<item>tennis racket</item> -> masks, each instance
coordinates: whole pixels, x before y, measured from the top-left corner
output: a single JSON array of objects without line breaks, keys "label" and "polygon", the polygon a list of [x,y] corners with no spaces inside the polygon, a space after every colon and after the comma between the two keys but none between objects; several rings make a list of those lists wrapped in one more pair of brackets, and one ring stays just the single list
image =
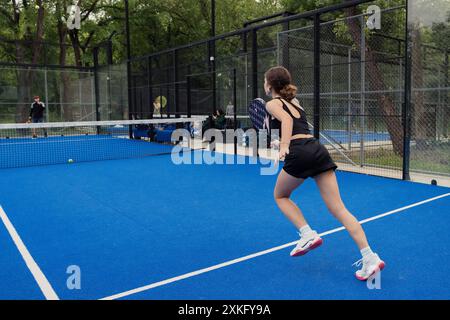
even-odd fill
[{"label": "tennis racket", "polygon": [[271,116],[266,109],[266,101],[260,98],[255,98],[257,99],[252,100],[248,107],[248,111],[249,117],[255,129],[259,131],[262,130],[267,130],[267,147],[275,149],[279,149],[279,141],[276,137],[275,139],[271,136],[270,125],[270,120]]},{"label": "tennis racket", "polygon": [[249,103],[248,110],[249,117],[255,129],[260,130],[269,130],[270,128],[270,116],[267,111],[266,108],[266,103],[263,99],[259,98],[257,98],[253,100]]}]

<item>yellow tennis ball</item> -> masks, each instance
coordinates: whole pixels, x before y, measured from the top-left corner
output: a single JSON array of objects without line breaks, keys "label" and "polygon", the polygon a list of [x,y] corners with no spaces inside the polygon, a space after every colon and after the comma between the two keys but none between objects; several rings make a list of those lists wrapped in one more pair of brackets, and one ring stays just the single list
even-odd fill
[{"label": "yellow tennis ball", "polygon": [[68,159],[68,163],[73,163],[75,161],[72,159]]}]

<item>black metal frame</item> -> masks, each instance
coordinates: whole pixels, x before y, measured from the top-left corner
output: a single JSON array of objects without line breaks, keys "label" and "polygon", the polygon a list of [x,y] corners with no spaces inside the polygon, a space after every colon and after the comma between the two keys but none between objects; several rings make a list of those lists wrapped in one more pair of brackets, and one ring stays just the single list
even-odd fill
[{"label": "black metal frame", "polygon": [[147,57],[153,57],[169,53],[175,50],[187,49],[193,47],[204,44],[206,44],[211,41],[215,41],[236,36],[240,36],[245,33],[249,33],[254,30],[259,30],[289,22],[304,19],[310,18],[317,14],[320,15],[331,12],[337,11],[356,6],[366,3],[372,2],[375,0],[352,0],[346,2],[330,6],[309,11],[285,17],[279,19],[274,21],[270,21],[262,25],[250,26],[230,32],[219,35],[206,39],[195,41],[188,44],[182,45],[139,57],[135,57],[131,58],[131,61],[141,59]]},{"label": "black metal frame", "polygon": [[410,1],[406,0],[406,4],[407,8],[406,13],[405,40],[406,40],[404,61],[405,69],[405,77],[404,100],[402,110],[403,138],[403,152],[402,175],[402,180],[410,180],[410,152],[411,130],[411,124],[412,96],[411,88],[412,84],[412,53],[410,33],[408,18],[409,6]]},{"label": "black metal frame", "polygon": [[[352,0],[306,12],[295,14],[288,12],[277,13],[245,22],[242,29],[222,34],[216,36],[215,23],[215,1],[211,0],[211,37],[140,57],[132,57],[129,0],[124,0],[125,8],[125,24],[127,67],[128,118],[132,120],[134,112],[134,104],[133,89],[134,85],[132,65],[134,61],[144,60],[147,65],[147,84],[149,88],[160,85],[153,83],[155,69],[152,59],[168,53],[173,55],[173,69],[171,74],[170,67],[163,71],[174,79],[175,92],[173,104],[175,108],[175,116],[180,118],[180,87],[185,83],[187,94],[187,116],[192,116],[192,100],[191,87],[193,74],[188,70],[188,75],[181,79],[181,66],[185,67],[180,60],[180,51],[202,45],[208,45],[208,58],[206,62],[209,66],[208,72],[213,75],[213,96],[212,113],[216,110],[217,91],[215,78],[216,72],[216,43],[221,40],[234,37],[242,37],[242,51],[251,58],[251,73],[249,78],[251,87],[251,97],[256,98],[259,94],[258,82],[261,74],[258,68],[258,62],[260,50],[258,46],[258,31],[264,29],[281,25],[284,31],[289,30],[290,22],[306,19],[314,22],[313,76],[314,89],[313,94],[313,112],[314,136],[319,139],[321,122],[320,72],[321,68],[320,63],[321,18],[325,14],[346,9],[375,1],[373,0]],[[413,109],[412,88],[412,55],[410,27],[408,23],[408,17],[411,1],[405,0],[406,6],[405,39],[399,39],[376,33],[374,35],[397,41],[399,54],[403,58],[404,70],[404,93],[401,117],[403,128],[403,149],[402,178],[410,181],[411,114]],[[62,66],[48,63],[48,57],[45,50],[47,46],[59,46],[60,44],[42,41],[42,55],[40,60],[44,64],[36,64],[0,62],[0,66],[5,66],[29,68],[46,68],[66,70],[73,70],[93,72],[94,76],[96,119],[100,121],[99,70],[99,50],[106,49],[107,64],[112,65],[113,61],[111,37],[106,41],[88,49],[93,50],[93,66],[76,67],[72,65]],[[233,90],[234,122],[235,130],[237,123],[237,114],[236,69],[233,69]],[[448,51],[444,53],[447,70],[444,76],[447,83],[449,78],[448,70],[449,60]],[[0,37],[0,41],[13,45],[17,42]],[[148,97],[150,107],[153,102],[153,93],[151,90]],[[25,45],[34,44],[34,41],[20,41]],[[130,138],[133,132],[130,127]],[[71,43],[63,46],[71,47]],[[238,147],[235,143],[235,152]],[[437,50],[443,49],[430,47]],[[149,117],[153,117],[151,111]]]},{"label": "black metal frame", "polygon": [[[131,91],[132,86],[131,67],[131,44],[130,35],[129,12],[129,0],[124,0],[125,8],[125,31],[126,35],[127,63],[127,81],[128,91],[127,89],[128,95],[128,119],[130,120],[132,119],[133,107]],[[133,130],[131,126],[129,126],[129,137],[133,139]]]},{"label": "black metal frame", "polygon": [[[213,74],[213,95],[212,112],[216,111],[216,90],[215,45],[217,41],[234,37],[242,37],[242,48],[240,52],[251,57],[251,67],[250,82],[252,99],[257,98],[259,94],[258,81],[260,74],[258,67],[259,50],[258,45],[258,30],[280,25],[285,30],[289,30],[290,22],[302,19],[312,20],[314,29],[313,76],[314,89],[313,94],[313,113],[314,135],[316,139],[320,137],[321,116],[320,111],[321,102],[320,93],[320,73],[321,69],[320,62],[320,48],[322,15],[332,12],[339,11],[366,3],[374,2],[374,0],[352,0],[306,12],[295,14],[288,12],[278,13],[246,22],[243,28],[238,30],[215,36],[215,20],[212,12],[211,36],[210,38],[197,41],[140,57],[129,58],[128,63],[145,58],[150,60],[154,58],[168,54],[175,54],[179,51],[207,44],[208,62],[208,73]],[[411,130],[410,126],[411,108],[411,53],[408,45],[405,45],[405,52],[398,52],[404,58],[405,70],[405,88],[404,101],[402,113],[404,146],[403,151],[403,180],[409,180],[409,166]],[[188,115],[192,114],[191,78],[187,75],[186,80],[188,90]],[[410,42],[408,30],[408,21],[406,18],[406,43]],[[249,54],[247,47],[248,37],[251,37],[251,50]],[[179,82],[177,70],[175,70],[174,84]],[[175,58],[174,68],[177,69],[178,62]],[[278,17],[279,19],[267,21]],[[176,102],[178,99],[178,94],[176,94]],[[212,3],[212,11],[215,5]],[[235,108],[238,103],[234,102]],[[233,98],[236,99],[236,93]]]},{"label": "black metal frame", "polygon": [[[236,69],[233,69],[233,74],[232,72],[233,80],[233,128],[236,133],[237,128],[238,130],[237,123],[237,74]],[[237,154],[237,137],[234,137],[234,154]]]},{"label": "black metal frame", "polygon": [[94,82],[95,100],[96,120],[99,121],[100,119],[100,112],[99,114],[100,106],[99,87],[98,69],[99,65],[98,57],[99,49],[97,46],[95,49],[94,47]]},{"label": "black metal frame", "polygon": [[313,107],[314,117],[313,121],[314,125],[314,137],[319,140],[320,136],[320,28],[320,14],[314,14],[314,46],[314,54],[313,71],[314,69],[313,82],[314,89],[313,96]]},{"label": "black metal frame", "polygon": [[[247,38],[250,33],[252,40],[251,60],[251,69],[252,75],[251,79],[252,93],[253,98],[258,97],[258,31],[270,27],[282,24],[284,29],[289,28],[289,22],[301,19],[307,19],[314,18],[315,24],[321,25],[320,15],[330,12],[336,11],[374,1],[372,0],[354,0],[306,12],[295,14],[288,12],[277,13],[269,16],[249,21],[244,24],[244,28],[219,35],[215,35],[215,18],[213,14],[215,7],[213,1],[211,8],[211,31],[212,37],[198,41],[168,49],[155,53],[139,57],[131,57],[130,49],[129,32],[128,0],[125,0],[126,8],[127,52],[127,78],[130,79],[129,84],[129,89],[131,84],[131,70],[130,63],[144,59],[150,59],[167,54],[176,54],[179,50],[187,49],[201,45],[207,45],[208,49],[208,71],[215,75],[215,43],[220,40],[233,37],[240,36],[243,40],[243,51],[247,53]],[[314,94],[316,100],[315,104],[317,109],[315,123],[318,124],[319,119],[320,93],[320,88],[317,87]],[[213,97],[212,112],[216,111],[216,87],[214,78],[213,89]],[[129,97],[130,118],[134,110],[131,98]],[[262,24],[255,24],[261,21],[276,18],[277,17],[281,18],[273,21],[268,21]],[[319,30],[315,30],[315,39],[320,41],[320,35]],[[175,83],[181,80],[177,76],[174,80]],[[174,63],[174,69],[177,69],[177,63]],[[320,126],[315,126],[315,130],[319,130]],[[319,62],[320,57],[314,61]],[[318,72],[315,77],[319,77]],[[319,132],[315,132],[317,136]]]}]

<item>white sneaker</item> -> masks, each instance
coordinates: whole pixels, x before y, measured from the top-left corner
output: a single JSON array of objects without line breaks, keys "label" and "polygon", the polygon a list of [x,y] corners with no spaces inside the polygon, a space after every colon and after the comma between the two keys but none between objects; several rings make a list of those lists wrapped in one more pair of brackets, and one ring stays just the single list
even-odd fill
[{"label": "white sneaker", "polygon": [[362,264],[362,268],[355,273],[356,278],[361,281],[365,281],[370,277],[384,269],[385,266],[385,262],[381,260],[377,254],[376,253],[372,253],[352,264],[358,267]]},{"label": "white sneaker", "polygon": [[301,237],[296,246],[291,252],[290,254],[292,257],[301,256],[318,247],[323,243],[323,241],[317,233],[316,231],[311,231]]}]

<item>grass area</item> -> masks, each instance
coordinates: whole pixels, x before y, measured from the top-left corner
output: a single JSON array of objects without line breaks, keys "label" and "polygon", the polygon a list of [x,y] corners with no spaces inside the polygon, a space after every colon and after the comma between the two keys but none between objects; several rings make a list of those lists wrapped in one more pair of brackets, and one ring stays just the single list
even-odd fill
[{"label": "grass area", "polygon": [[[423,148],[411,147],[410,169],[413,170],[450,174],[450,143],[442,143]],[[391,150],[387,148],[378,148],[375,150],[366,150],[365,155],[365,162],[366,164],[390,167],[401,169],[403,165],[403,158],[397,155]],[[360,161],[359,151],[356,151],[349,154],[350,158],[358,164]]]}]

